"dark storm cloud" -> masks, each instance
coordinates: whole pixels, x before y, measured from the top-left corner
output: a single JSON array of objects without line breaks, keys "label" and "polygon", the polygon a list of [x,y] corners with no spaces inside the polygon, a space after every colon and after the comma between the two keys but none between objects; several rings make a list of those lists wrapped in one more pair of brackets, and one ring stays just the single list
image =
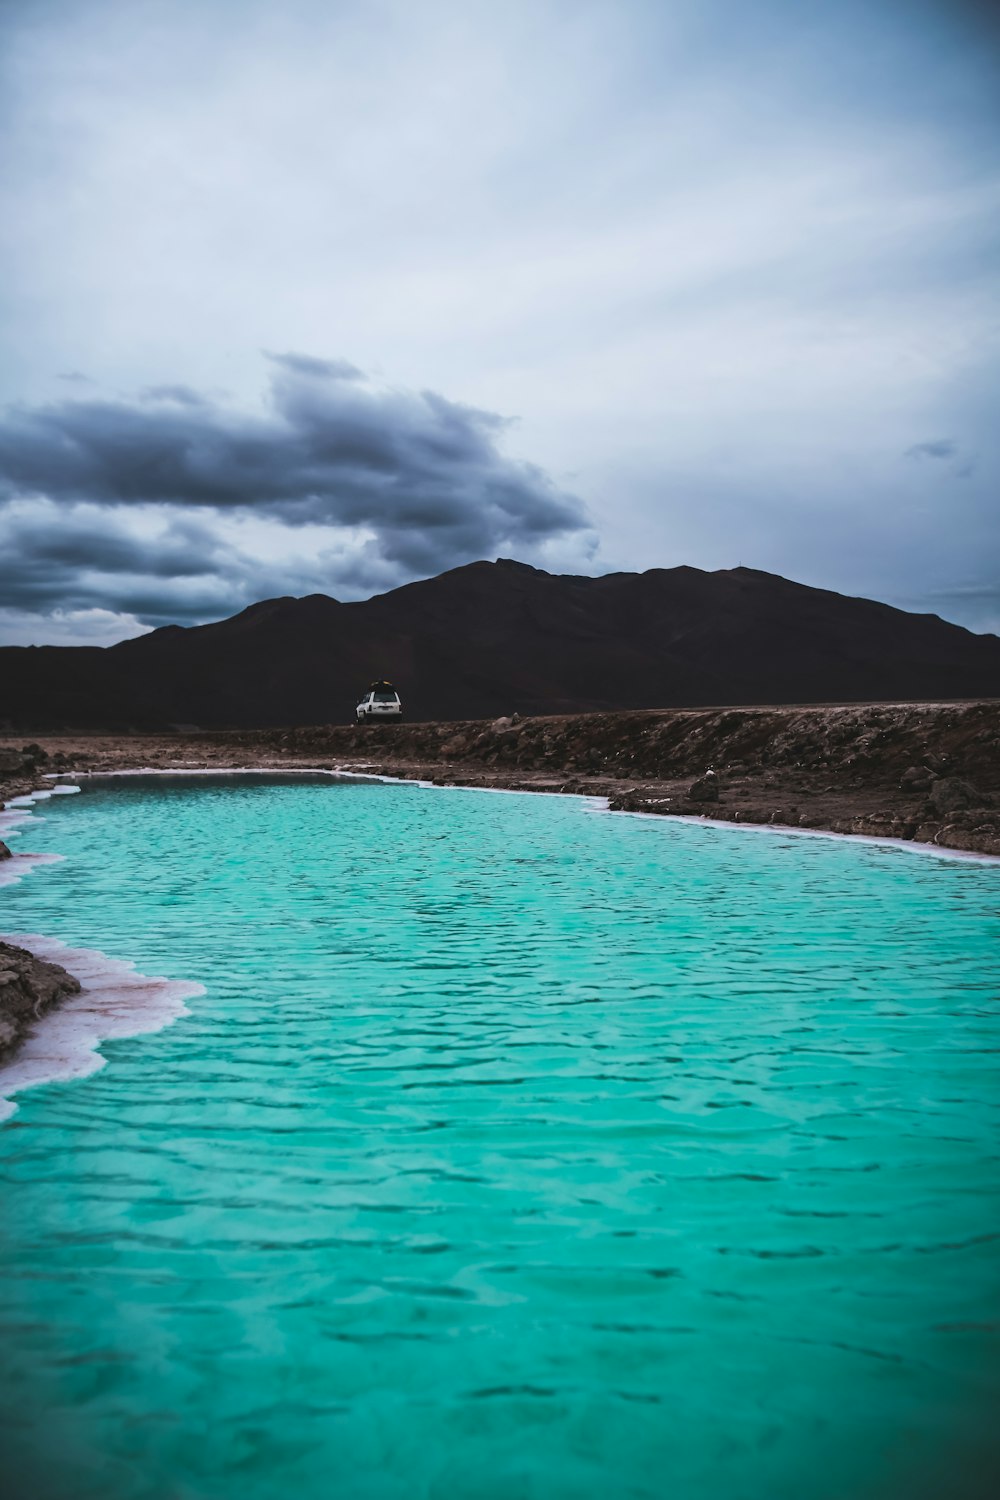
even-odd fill
[{"label": "dark storm cloud", "polygon": [[211,531],[196,521],[182,520],[171,524],[147,542],[126,531],[109,513],[90,515],[71,512],[54,523],[51,514],[27,515],[0,509],[0,599],[5,607],[46,611],[54,607],[70,609],[108,606],[109,594],[119,608],[123,580],[143,578],[150,580],[186,579],[210,576],[218,570],[221,550]]},{"label": "dark storm cloud", "polygon": [[0,607],[42,617],[54,611],[109,610],[154,626],[175,621],[191,623],[232,613],[259,598],[320,588],[330,580],[322,555],[305,566],[266,565],[218,537],[206,523],[188,514],[173,518],[157,531],[143,537],[130,532],[112,510],[74,507],[54,518],[51,505],[35,513],[0,506]]},{"label": "dark storm cloud", "polygon": [[381,556],[412,568],[437,570],[472,558],[585,530],[587,523],[581,502],[556,488],[540,469],[505,457],[495,443],[507,423],[499,416],[452,402],[435,393],[375,389],[347,363],[286,354],[269,356],[273,369],[266,415],[247,415],[177,385],[149,388],[141,402],[83,399],[11,408],[0,421],[0,493],[8,498],[43,496],[57,503],[121,507],[151,505],[256,513],[292,526],[309,523],[365,529],[376,536]]},{"label": "dark storm cloud", "polygon": [[506,420],[427,392],[376,389],[347,362],[271,354],[269,399],[263,414],[247,414],[183,385],[147,386],[136,401],[83,398],[12,408],[0,420],[0,607],[28,616],[107,609],[149,625],[220,617],[263,597],[319,591],[358,597],[483,556],[528,550],[556,538],[588,538],[582,505],[558,490],[539,468],[507,458],[496,445]]},{"label": "dark storm cloud", "polygon": [[0,584],[5,600],[15,599],[25,571],[36,570],[53,572],[62,570],[68,575],[82,570],[99,573],[141,573],[166,577],[195,575],[212,571],[216,540],[207,528],[191,522],[173,523],[153,541],[146,542],[128,533],[109,516],[95,520],[74,515],[61,518],[56,526],[46,519],[0,514]]}]

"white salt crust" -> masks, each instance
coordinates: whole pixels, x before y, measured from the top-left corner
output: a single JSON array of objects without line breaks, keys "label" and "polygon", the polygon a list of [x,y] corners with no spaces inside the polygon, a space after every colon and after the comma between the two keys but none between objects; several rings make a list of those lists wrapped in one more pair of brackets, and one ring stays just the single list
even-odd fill
[{"label": "white salt crust", "polygon": [[110,958],[96,950],[70,947],[58,940],[37,934],[6,934],[3,939],[29,951],[38,958],[62,965],[81,982],[81,992],[64,1000],[60,1006],[40,1018],[11,1061],[0,1067],[0,1121],[16,1111],[9,1095],[45,1083],[83,1078],[103,1068],[106,1060],[97,1050],[103,1041],[158,1031],[189,1012],[185,1000],[204,993],[204,987],[196,982],[153,977],[136,972],[134,964]]},{"label": "white salt crust", "polygon": [[[0,809],[0,837],[5,843],[12,835],[15,840],[20,836],[20,824],[32,821],[31,808],[35,802],[46,800],[57,794],[66,795],[80,792],[80,788],[75,785],[58,785],[49,790],[42,790],[10,799],[6,805],[6,809]],[[18,853],[12,849],[10,858],[0,862],[0,887],[14,883],[38,866],[61,861],[65,856],[52,853],[44,854]]]}]

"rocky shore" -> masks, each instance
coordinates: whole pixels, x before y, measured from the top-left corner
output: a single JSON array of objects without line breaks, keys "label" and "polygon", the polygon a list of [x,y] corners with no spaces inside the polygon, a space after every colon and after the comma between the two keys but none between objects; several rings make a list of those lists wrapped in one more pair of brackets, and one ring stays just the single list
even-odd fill
[{"label": "rocky shore", "polygon": [[607,796],[611,809],[793,827],[904,840],[1000,856],[1000,701],[975,702],[635,711],[419,724],[337,725],[253,731],[191,732],[159,735],[53,735],[31,744],[0,743],[0,799],[44,785],[45,772],[244,767],[346,769],[459,785]]},{"label": "rocky shore", "polygon": [[0,941],[0,1062],[5,1061],[21,1044],[35,1022],[69,996],[81,993],[80,981],[58,964],[42,960],[23,948]]}]

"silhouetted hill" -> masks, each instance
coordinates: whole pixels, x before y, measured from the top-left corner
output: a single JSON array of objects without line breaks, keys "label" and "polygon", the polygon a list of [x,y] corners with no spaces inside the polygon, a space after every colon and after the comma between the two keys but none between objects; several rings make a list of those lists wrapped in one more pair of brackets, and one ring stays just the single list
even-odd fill
[{"label": "silhouetted hill", "polygon": [[475,563],[362,602],[344,604],[323,595],[262,601],[226,621],[185,629],[173,625],[110,648],[10,647],[0,650],[0,721],[17,728],[154,727],[179,723],[207,726],[268,726],[348,720],[360,692],[372,678],[387,676],[399,686],[409,719],[427,720],[650,707],[1000,696],[1000,641],[940,620],[809,587],[745,567],[708,573],[688,567],[590,577],[552,575],[517,562]]}]

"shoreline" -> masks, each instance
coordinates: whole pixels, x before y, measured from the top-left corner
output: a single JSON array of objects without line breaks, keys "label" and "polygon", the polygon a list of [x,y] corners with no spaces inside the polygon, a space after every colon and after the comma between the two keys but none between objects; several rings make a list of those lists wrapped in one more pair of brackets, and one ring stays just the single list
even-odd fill
[{"label": "shoreline", "polygon": [[81,1079],[101,1070],[108,1062],[99,1049],[105,1042],[159,1031],[190,1012],[185,1001],[206,992],[199,982],[144,975],[129,961],[111,958],[99,950],[74,947],[54,938],[32,933],[6,934],[3,940],[47,964],[57,965],[79,983],[79,992],[69,994],[37,1020],[11,1057],[0,1064],[0,1124],[11,1117],[19,1107],[10,1096],[43,1084]]},{"label": "shoreline", "polygon": [[1000,700],[972,702],[626,711],[439,723],[314,726],[252,730],[50,735],[21,749],[8,737],[0,742],[0,800],[47,786],[62,773],[223,770],[317,771],[389,777],[438,785],[604,797],[612,810],[866,837],[1000,857]]},{"label": "shoreline", "polygon": [[[264,777],[324,776],[414,786],[429,790],[469,790],[502,795],[545,795],[571,797],[591,804],[597,810],[629,817],[664,819],[687,825],[751,833],[775,834],[849,841],[864,846],[893,848],[938,858],[1000,865],[1000,854],[885,836],[769,822],[763,823],[714,818],[707,814],[676,811],[660,813],[651,810],[614,807],[607,795],[526,785],[485,785],[470,781],[450,780],[445,782],[411,776],[395,775],[346,767],[233,765],[192,768],[141,766],[113,770],[77,773],[77,780],[126,778],[132,776],[234,776],[257,775]],[[25,857],[57,861],[65,856],[49,855]]]},{"label": "shoreline", "polygon": [[0,846],[8,851],[0,860],[0,887],[16,883],[36,867],[61,861],[66,856],[56,853],[21,853],[16,849],[10,850],[3,839],[4,835],[30,821],[33,815],[30,809],[38,802],[47,800],[58,793],[65,795],[78,792],[80,787],[61,787],[43,788],[11,798],[6,804],[0,801]]},{"label": "shoreline", "polygon": [[[43,1009],[36,1008],[25,1033],[13,1042],[9,1055],[0,1058],[0,1125],[12,1117],[19,1108],[12,1096],[32,1087],[88,1077],[108,1063],[100,1050],[104,1042],[159,1031],[190,1012],[185,1001],[205,992],[199,982],[141,974],[133,961],[113,958],[97,949],[73,946],[53,937],[35,933],[1,932],[0,942],[14,950],[13,960],[37,960],[36,976],[43,984],[59,970],[78,987],[75,992],[66,988]],[[43,788],[19,795],[0,807],[0,834],[31,823],[33,806],[58,794],[79,793],[80,787],[74,786]],[[0,863],[0,886],[16,883],[39,867],[63,861],[67,856],[57,853],[12,853]],[[0,1023],[8,1018],[0,1011]]]},{"label": "shoreline", "polygon": [[[43,1014],[36,1017],[29,1031],[0,1066],[0,1124],[18,1109],[9,1096],[34,1086],[86,1077],[106,1066],[100,1048],[104,1041],[155,1032],[190,1012],[184,1001],[206,992],[200,982],[142,975],[132,961],[112,958],[97,949],[75,948],[58,939],[38,934],[0,933],[0,939],[45,964],[55,964],[80,984],[79,993],[65,995]],[[42,773],[43,782],[72,774],[76,782],[137,776],[329,776],[414,786],[429,790],[466,790],[520,795],[539,794],[575,797],[600,812],[620,812],[629,817],[666,818],[690,825],[778,835],[852,840],[871,846],[892,848],[941,859],[1000,865],[1000,854],[876,834],[766,822],[739,821],[686,810],[615,805],[613,794],[513,778],[505,785],[455,774],[442,778],[390,772],[370,765],[289,765],[287,761],[276,765],[136,765]],[[0,806],[0,834],[31,820],[33,806],[59,794],[80,793],[81,786],[59,784],[22,792]],[[13,883],[39,866],[63,860],[64,854],[10,853],[0,864],[0,885]]]}]

